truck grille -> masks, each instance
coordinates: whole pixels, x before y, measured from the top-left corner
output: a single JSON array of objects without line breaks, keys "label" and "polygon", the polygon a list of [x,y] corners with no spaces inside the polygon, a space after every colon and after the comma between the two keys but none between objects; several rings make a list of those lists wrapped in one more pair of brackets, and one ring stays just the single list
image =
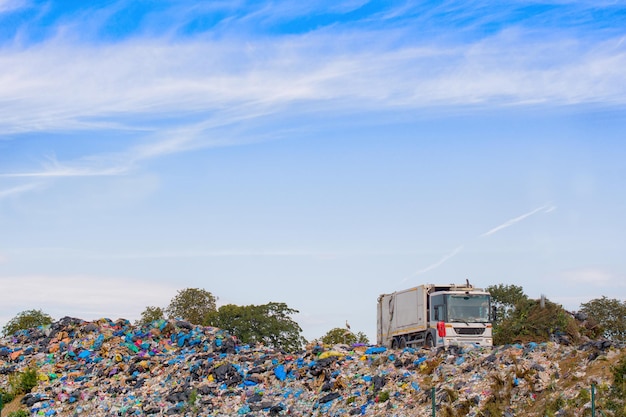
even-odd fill
[{"label": "truck grille", "polygon": [[483,328],[471,328],[461,327],[459,328],[455,327],[454,329],[457,334],[460,335],[481,335],[483,334],[485,329]]}]

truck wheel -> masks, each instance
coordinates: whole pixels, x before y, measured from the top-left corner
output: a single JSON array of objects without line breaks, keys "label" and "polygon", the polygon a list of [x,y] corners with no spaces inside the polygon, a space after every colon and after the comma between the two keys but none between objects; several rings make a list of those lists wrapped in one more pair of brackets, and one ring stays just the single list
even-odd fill
[{"label": "truck wheel", "polygon": [[400,337],[399,343],[399,347],[400,349],[404,349],[406,346],[406,341],[404,337],[402,337],[401,339]]},{"label": "truck wheel", "polygon": [[398,349],[398,340],[397,338],[393,338],[391,344],[391,348],[394,349]]},{"label": "truck wheel", "polygon": [[428,334],[426,337],[424,345],[424,347],[430,348],[434,347],[434,341],[431,334]]}]

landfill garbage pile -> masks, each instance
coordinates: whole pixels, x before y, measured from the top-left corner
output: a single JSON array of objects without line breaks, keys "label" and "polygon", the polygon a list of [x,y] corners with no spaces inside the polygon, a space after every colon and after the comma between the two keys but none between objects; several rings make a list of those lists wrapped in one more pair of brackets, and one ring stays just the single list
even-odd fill
[{"label": "landfill garbage pile", "polygon": [[288,353],[262,346],[243,345],[225,331],[217,328],[195,326],[183,321],[163,320],[141,327],[131,325],[130,321],[102,319],[90,322],[66,317],[48,327],[22,331],[0,340],[0,388],[7,388],[11,374],[29,369],[36,369],[38,382],[33,390],[21,398],[21,407],[33,416],[412,416],[432,416],[434,407],[437,416],[545,416],[550,407],[557,408],[551,415],[583,415],[581,410],[590,408],[589,391],[593,383],[600,391],[612,383],[610,366],[626,355],[626,349],[607,341],[590,342],[574,347],[554,342],[511,345],[490,348],[470,346],[447,349],[413,349],[391,350],[378,346],[324,346],[313,343],[301,352]]}]

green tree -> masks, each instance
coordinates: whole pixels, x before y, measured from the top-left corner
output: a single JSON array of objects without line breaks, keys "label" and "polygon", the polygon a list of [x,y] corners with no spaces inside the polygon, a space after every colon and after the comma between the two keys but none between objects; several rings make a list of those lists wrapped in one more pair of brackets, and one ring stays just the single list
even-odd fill
[{"label": "green tree", "polygon": [[366,334],[360,331],[356,334],[357,339],[356,343],[361,344],[370,344],[369,339]]},{"label": "green tree", "polygon": [[14,317],[3,327],[2,332],[4,336],[12,334],[19,330],[30,329],[39,326],[51,324],[53,320],[52,317],[40,310],[27,310],[19,313]]},{"label": "green tree", "polygon": [[491,295],[492,305],[496,307],[497,311],[497,319],[494,324],[496,327],[509,317],[514,310],[517,304],[528,299],[529,298],[525,295],[521,286],[499,284],[487,287],[486,289]]},{"label": "green tree", "polygon": [[237,337],[241,342],[248,344],[253,344],[257,342],[254,330],[257,326],[253,317],[254,315],[253,306],[240,306],[233,304],[228,304],[222,306],[217,310],[208,315],[206,324],[226,330]]},{"label": "green tree", "polygon": [[288,351],[295,351],[300,349],[306,341],[301,335],[302,329],[290,316],[299,312],[289,307],[284,303],[271,302],[263,305],[257,305],[239,306],[231,304],[222,306],[208,316],[207,324],[227,330],[232,334],[238,337],[243,343],[250,344],[262,343],[267,346]]},{"label": "green tree", "polygon": [[537,342],[546,342],[555,337],[562,343],[568,341],[572,343],[577,342],[580,336],[577,324],[572,316],[559,305],[546,299],[538,300],[525,298],[517,303],[515,307],[494,331],[494,344],[499,345],[519,342],[524,343],[532,341]]},{"label": "green tree", "polygon": [[161,307],[149,306],[141,313],[140,319],[136,321],[136,325],[142,326],[143,325],[147,325],[157,320],[162,320],[165,316],[165,312]]},{"label": "green tree", "polygon": [[610,299],[605,296],[599,299],[594,299],[586,303],[581,304],[581,311],[600,326],[600,334],[610,340],[622,342],[626,342],[626,303],[616,299]]},{"label": "green tree", "polygon": [[179,290],[166,309],[167,317],[186,320],[193,324],[199,325],[204,324],[210,314],[216,310],[216,298],[209,292],[203,289],[193,288],[186,288],[188,289]]},{"label": "green tree", "polygon": [[323,343],[331,345],[338,344],[346,344],[351,345],[359,343],[368,344],[370,343],[366,335],[362,332],[354,333],[347,329],[343,328],[333,328],[326,333],[321,339]]}]

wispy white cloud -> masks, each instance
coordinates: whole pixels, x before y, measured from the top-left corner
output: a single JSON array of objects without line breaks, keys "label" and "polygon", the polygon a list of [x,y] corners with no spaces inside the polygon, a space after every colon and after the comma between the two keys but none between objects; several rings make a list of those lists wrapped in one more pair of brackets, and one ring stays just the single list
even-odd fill
[{"label": "wispy white cloud", "polygon": [[[165,127],[160,131],[147,134],[135,145],[131,144],[126,148],[114,153],[91,154],[74,160],[60,162],[54,155],[46,157],[38,169],[31,171],[0,173],[0,177],[39,177],[43,178],[113,176],[126,175],[138,166],[141,162],[171,154],[189,151],[200,148],[210,148],[241,145],[259,141],[270,140],[264,135],[257,135],[253,137],[238,137],[231,133],[215,132],[224,125],[242,123],[251,118],[260,117],[258,113],[251,113],[243,115],[224,116],[218,121],[210,120],[191,124],[181,127]],[[278,129],[273,136],[280,136]]]},{"label": "wispy white cloud", "polygon": [[617,275],[603,268],[591,267],[586,267],[584,268],[579,268],[563,271],[557,274],[557,277],[561,282],[569,284],[575,284],[592,285],[598,287],[605,287],[609,286],[626,287],[626,277]]},{"label": "wispy white cloud", "polygon": [[[273,19],[291,19],[328,9],[325,1],[297,5],[281,4],[251,5],[218,3],[207,6],[174,7],[167,12],[174,13],[170,29],[158,35],[148,27],[115,42],[89,41],[78,35],[104,26],[124,3],[66,19],[50,37],[38,43],[7,43],[0,47],[0,119],[0,130],[5,135],[30,132],[84,132],[133,133],[116,153],[93,153],[68,161],[50,161],[39,166],[0,174],[27,177],[54,177],[123,175],[135,168],[140,161],[204,147],[237,145],[255,140],[241,132],[224,135],[220,128],[241,126],[246,121],[261,121],[280,115],[350,112],[357,113],[464,106],[559,105],[591,103],[626,105],[626,50],[620,38],[580,39],[520,27],[466,40],[442,36],[415,37],[415,25],[400,24],[382,29],[373,25],[330,25],[301,34],[242,36],[240,28]],[[196,15],[217,10],[228,11],[227,23],[213,32],[182,36],[177,31]],[[428,13],[464,16],[458,5],[444,3]],[[333,11],[341,13],[357,8],[364,2],[354,0]],[[408,15],[417,19],[424,10],[408,4]],[[13,7],[24,2],[0,0],[0,7]],[[158,22],[160,17],[151,16],[146,22]],[[395,10],[385,10],[386,15],[394,15]]]},{"label": "wispy white cloud", "polygon": [[531,211],[509,220],[495,227],[480,235],[479,237],[484,237],[489,236],[501,230],[509,227],[515,224],[520,222],[529,217],[540,212],[548,213],[553,211],[557,208],[552,205],[545,205],[535,209]]},{"label": "wispy white cloud", "polygon": [[588,291],[585,295],[579,296],[562,296],[555,294],[548,296],[549,300],[562,305],[567,311],[578,311],[583,303],[587,303],[592,300],[601,298],[606,295],[609,298],[621,300],[626,300],[626,292],[606,294],[601,290]]},{"label": "wispy white cloud", "polygon": [[30,184],[26,184],[14,187],[8,189],[0,190],[0,200],[15,195],[27,192],[37,188],[41,185],[37,183],[32,183]]},{"label": "wispy white cloud", "polygon": [[107,277],[85,276],[6,276],[0,278],[0,285],[3,289],[3,301],[2,310],[8,312],[17,312],[29,309],[41,309],[51,315],[69,315],[88,320],[104,317],[115,318],[122,317],[130,319],[136,319],[147,305],[166,306],[171,298],[176,294],[177,289],[172,285],[154,282]]},{"label": "wispy white cloud", "polygon": [[[108,176],[119,175],[126,173],[129,168],[126,164],[115,165],[100,167],[99,166],[86,164],[85,161],[78,161],[67,163],[59,163],[56,159],[49,163],[44,163],[42,169],[38,171],[5,173],[0,174],[0,177],[34,177],[43,178],[66,177]],[[26,187],[25,192],[35,187]],[[0,192],[0,198],[2,197]]]},{"label": "wispy white cloud", "polygon": [[0,13],[10,12],[13,11],[27,7],[29,2],[25,0],[0,0]]},{"label": "wispy white cloud", "polygon": [[[617,273],[605,267],[590,266],[588,267],[574,268],[558,272],[545,277],[546,280],[554,281],[561,288],[566,288],[565,294],[561,291],[549,295],[550,300],[560,303],[568,310],[578,310],[581,304],[604,296],[621,300],[626,300],[626,278],[623,274]],[[568,290],[577,289],[583,289],[584,295],[573,296],[568,294]]]},{"label": "wispy white cloud", "polygon": [[209,258],[232,257],[312,257],[320,259],[334,259],[335,254],[320,252],[314,252],[302,250],[217,250],[211,251],[193,250],[191,251],[171,251],[165,252],[135,253],[108,255],[97,254],[93,257],[123,259],[144,259],[187,258]]},{"label": "wispy white cloud", "polygon": [[[195,114],[204,120],[213,120],[224,109],[259,112],[275,111],[290,103],[323,102],[338,109],[383,109],[391,106],[409,108],[443,105],[482,104],[505,105],[529,103],[571,104],[590,102],[624,103],[626,77],[620,69],[626,64],[626,52],[610,40],[599,44],[556,39],[530,42],[521,34],[503,34],[468,45],[426,44],[391,47],[374,33],[356,32],[348,34],[322,33],[278,40],[264,39],[250,42],[228,39],[220,43],[199,39],[184,41],[161,39],[134,39],[110,46],[77,44],[67,39],[57,39],[25,49],[4,48],[0,57],[1,100],[13,105],[3,107],[0,125],[6,133],[49,129],[88,129],[107,121],[113,126],[154,128],[157,120],[173,120],[184,114]],[[144,122],[130,124],[128,116],[135,114]]]},{"label": "wispy white cloud", "polygon": [[127,172],[136,161],[207,146],[225,146],[251,141],[240,135],[227,138],[215,134],[218,128],[237,125],[246,120],[261,120],[280,113],[284,117],[295,111],[314,112],[371,111],[465,105],[500,106],[529,104],[624,103],[626,92],[626,74],[620,69],[626,67],[626,52],[607,41],[602,44],[584,44],[569,40],[549,40],[527,45],[522,35],[510,34],[498,36],[469,45],[429,44],[390,48],[371,33],[334,34],[321,33],[295,39],[246,42],[230,39],[220,43],[204,40],[133,39],[111,46],[76,44],[61,38],[25,49],[5,47],[0,55],[0,101],[12,104],[0,107],[0,126],[6,134],[47,130],[85,132],[95,129],[106,132],[132,131],[138,144],[130,143],[116,155],[88,155],[81,160],[50,163],[39,169],[8,173],[17,176],[57,176],[118,175]]},{"label": "wispy white cloud", "polygon": [[[96,251],[89,251],[73,248],[51,247],[44,247],[40,248],[29,248],[25,250],[15,248],[7,253],[17,258],[27,258],[33,260],[48,259],[52,258],[57,259],[65,258],[87,260],[101,260],[170,259],[199,258],[258,257],[306,257],[318,259],[335,259],[339,256],[355,256],[354,252],[345,252],[339,253],[331,252],[289,249],[277,249],[255,250],[237,249],[205,250],[201,249],[157,251],[116,252]],[[380,255],[380,253],[368,252],[367,255]]]}]

